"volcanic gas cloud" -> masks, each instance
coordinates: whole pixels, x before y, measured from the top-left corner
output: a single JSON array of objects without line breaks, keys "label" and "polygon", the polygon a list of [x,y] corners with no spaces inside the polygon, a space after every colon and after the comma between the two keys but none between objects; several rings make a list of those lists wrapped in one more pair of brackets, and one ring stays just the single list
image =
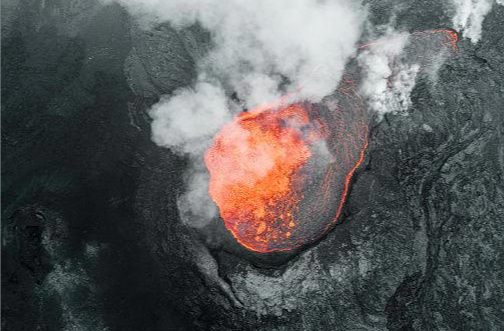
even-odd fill
[{"label": "volcanic gas cloud", "polygon": [[[368,118],[363,101],[356,91],[356,83],[350,76],[346,76],[336,94],[323,104],[298,103],[290,104],[285,100],[263,106],[239,115],[230,123],[222,128],[205,154],[205,162],[210,174],[209,193],[218,207],[227,228],[242,246],[257,252],[268,252],[290,250],[319,238],[337,221],[347,196],[352,176],[363,160],[368,143]],[[421,42],[430,35],[440,39],[443,45],[455,46],[456,34],[449,31],[436,30],[412,34]]]}]

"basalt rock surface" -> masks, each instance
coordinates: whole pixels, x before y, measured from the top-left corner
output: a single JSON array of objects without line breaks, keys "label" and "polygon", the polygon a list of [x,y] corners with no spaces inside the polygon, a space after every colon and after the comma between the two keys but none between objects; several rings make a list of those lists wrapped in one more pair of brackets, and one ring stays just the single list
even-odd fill
[{"label": "basalt rock surface", "polygon": [[[209,46],[209,35],[198,26],[175,32],[168,24],[145,32],[121,7],[92,1],[11,0],[2,2],[2,328],[9,330],[504,330],[504,87],[504,6],[497,6],[485,17],[482,40],[476,44],[460,39],[458,56],[447,59],[437,72],[436,80],[421,74],[412,93],[413,104],[406,115],[389,114],[371,124],[369,146],[363,166],[357,171],[339,224],[318,242],[286,255],[256,255],[237,245],[219,221],[202,231],[186,226],[178,215],[176,200],[183,188],[183,175],[189,161],[151,142],[148,108],[161,96],[191,83],[196,76],[195,62]],[[450,6],[437,1],[368,1],[370,20],[376,25],[390,23],[393,9],[398,28],[409,31],[451,27]]]}]

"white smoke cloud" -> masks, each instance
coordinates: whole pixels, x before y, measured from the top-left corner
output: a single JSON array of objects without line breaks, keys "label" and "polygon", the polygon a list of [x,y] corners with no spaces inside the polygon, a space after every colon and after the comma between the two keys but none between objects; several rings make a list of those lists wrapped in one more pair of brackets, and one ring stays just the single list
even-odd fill
[{"label": "white smoke cloud", "polygon": [[420,67],[418,64],[408,64],[401,61],[400,57],[408,41],[408,34],[403,34],[396,33],[388,36],[383,37],[365,48],[363,52],[357,57],[358,62],[362,69],[363,80],[360,87],[360,93],[366,100],[370,108],[375,111],[381,116],[386,113],[401,113],[407,110],[411,105],[410,95],[415,85],[416,77]]},{"label": "white smoke cloud", "polygon": [[452,0],[455,7],[456,12],[453,18],[453,24],[455,29],[463,32],[463,36],[470,39],[474,43],[478,42],[482,34],[482,26],[484,18],[491,10],[494,4],[504,5],[504,0]]},{"label": "white smoke cloud", "polygon": [[198,160],[193,160],[193,167],[187,175],[187,187],[185,193],[177,200],[178,207],[182,220],[187,224],[197,228],[201,228],[208,224],[209,221],[218,215],[218,208],[208,195],[209,185],[209,173],[204,168],[203,160],[196,159]]},{"label": "white smoke cloud", "polygon": [[[187,192],[179,199],[179,210],[184,220],[199,227],[205,224],[193,220],[198,217],[208,220],[215,214],[215,206],[208,196],[208,174],[202,162],[202,155],[216,132],[244,107],[253,108],[261,104],[275,101],[287,93],[295,92],[298,98],[317,102],[336,89],[348,58],[355,54],[355,44],[361,33],[361,28],[365,15],[359,3],[348,0],[258,0],[251,1],[219,0],[101,0],[105,2],[117,2],[125,7],[146,30],[159,23],[168,22],[175,28],[182,28],[197,23],[210,32],[212,39],[212,48],[197,64],[199,78],[194,86],[180,89],[170,96],[163,97],[151,110],[153,139],[157,144],[171,149],[177,153],[190,156],[193,166],[187,180]],[[229,96],[235,92],[242,104],[240,108]]]},{"label": "white smoke cloud", "polygon": [[[258,104],[275,100],[278,96],[277,92],[288,92],[299,91],[301,98],[308,98],[312,101],[318,101],[336,88],[347,60],[355,51],[355,43],[360,35],[360,30],[364,17],[363,12],[349,0],[320,1],[316,0],[258,0],[254,1],[216,0],[116,0],[138,17],[145,27],[161,22],[170,22],[174,27],[181,28],[197,22],[212,33],[214,47],[199,65],[202,71],[221,80],[224,85],[239,93],[239,97],[252,107]],[[282,76],[290,82],[280,91],[280,82]],[[333,75],[326,75],[324,71],[331,71]]]},{"label": "white smoke cloud", "polygon": [[153,140],[157,145],[173,149],[177,152],[197,155],[202,153],[207,147],[209,141],[219,129],[223,123],[227,122],[232,118],[228,109],[227,98],[223,89],[216,83],[212,84],[208,82],[200,81],[192,88],[185,88],[177,90],[171,97],[162,97],[160,102],[153,106],[150,111],[150,115],[153,119],[152,126],[152,136]]}]

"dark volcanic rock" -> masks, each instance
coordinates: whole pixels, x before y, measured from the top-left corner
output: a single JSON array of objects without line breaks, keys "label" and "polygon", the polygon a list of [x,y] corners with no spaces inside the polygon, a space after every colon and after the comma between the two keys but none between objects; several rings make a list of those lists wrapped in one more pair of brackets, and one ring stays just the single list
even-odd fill
[{"label": "dark volcanic rock", "polygon": [[[2,327],[8,330],[466,330],[504,330],[504,83],[504,6],[495,6],[485,19],[482,40],[475,45],[466,40],[459,42],[459,56],[448,59],[440,68],[435,83],[429,75],[420,75],[412,95],[413,105],[406,116],[389,114],[371,126],[370,145],[364,165],[358,170],[340,224],[318,242],[296,254],[278,258],[254,256],[237,245],[220,223],[200,231],[185,226],[178,215],[176,198],[184,190],[183,175],[188,161],[150,142],[148,109],[159,97],[195,80],[195,62],[209,47],[209,35],[197,26],[179,32],[164,24],[146,32],[120,7],[91,1],[11,0],[2,2]],[[375,24],[387,24],[393,17],[402,30],[450,28],[450,5],[434,1],[411,2],[369,1],[371,21]]]}]

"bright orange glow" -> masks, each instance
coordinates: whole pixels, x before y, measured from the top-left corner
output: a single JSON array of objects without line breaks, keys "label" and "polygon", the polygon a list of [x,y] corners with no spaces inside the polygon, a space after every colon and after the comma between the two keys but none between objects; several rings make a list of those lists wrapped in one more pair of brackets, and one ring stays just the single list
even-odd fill
[{"label": "bright orange glow", "polygon": [[[356,90],[357,83],[351,75],[344,75],[336,95],[332,97],[333,105],[314,105],[306,103],[287,103],[287,95],[276,103],[264,105],[248,112],[241,113],[233,121],[222,128],[205,154],[205,162],[210,174],[209,193],[219,210],[226,227],[240,244],[253,251],[264,253],[291,250],[319,238],[337,222],[349,193],[352,179],[357,169],[362,165],[368,145],[369,118],[363,100]],[[428,47],[438,48],[451,47],[457,53],[458,34],[450,30],[430,30],[412,33],[416,46],[422,48],[424,40]],[[374,45],[370,43],[358,47],[362,49]]]},{"label": "bright orange glow", "polygon": [[229,229],[242,245],[256,251],[267,251],[274,242],[283,241],[291,236],[290,229],[296,226],[296,217],[298,205],[303,196],[300,189],[305,177],[300,171],[312,154],[310,146],[322,136],[311,123],[307,112],[303,105],[295,104],[276,109],[270,105],[248,112],[242,113],[231,123],[225,126],[216,137],[212,146],[205,155],[205,161],[211,175],[210,194],[220,209],[221,215]]},{"label": "bright orange glow", "polygon": [[[226,226],[241,245],[256,252],[266,252],[290,250],[319,237],[337,220],[349,190],[350,181],[355,171],[364,160],[364,151],[367,146],[367,128],[361,98],[355,93],[352,79],[348,79],[340,90],[341,98],[351,103],[350,108],[358,118],[346,118],[338,108],[331,111],[317,109],[310,105],[301,103],[286,105],[283,100],[275,104],[268,104],[249,112],[245,112],[236,117],[234,121],[223,127],[206,153],[205,162],[210,174],[210,195],[219,208],[221,216]],[[327,148],[327,158],[324,162],[318,149],[322,144]],[[305,197],[305,191],[311,189],[310,197]],[[341,190],[334,190],[333,185],[341,186]]]}]

